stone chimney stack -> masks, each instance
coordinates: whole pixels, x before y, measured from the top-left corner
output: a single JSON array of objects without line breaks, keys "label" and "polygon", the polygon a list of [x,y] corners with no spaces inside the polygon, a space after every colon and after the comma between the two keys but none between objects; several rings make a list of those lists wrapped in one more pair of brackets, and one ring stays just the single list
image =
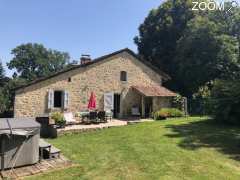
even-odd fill
[{"label": "stone chimney stack", "polygon": [[91,62],[91,58],[90,55],[86,54],[82,54],[80,60],[80,64],[83,65],[81,64],[86,64],[90,62]]}]

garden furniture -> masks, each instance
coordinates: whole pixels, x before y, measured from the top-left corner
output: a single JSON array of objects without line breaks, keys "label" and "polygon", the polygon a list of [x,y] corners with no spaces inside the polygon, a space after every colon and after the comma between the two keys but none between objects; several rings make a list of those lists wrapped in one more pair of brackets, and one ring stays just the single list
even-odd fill
[{"label": "garden furniture", "polygon": [[107,122],[107,118],[106,113],[105,111],[99,111],[97,115],[100,122],[104,122],[103,123]]},{"label": "garden furniture", "polygon": [[65,112],[64,114],[64,118],[66,122],[66,125],[70,125],[77,124],[78,123],[74,117],[72,112]]},{"label": "garden furniture", "polygon": [[91,111],[89,114],[89,118],[90,122],[96,123],[100,122],[98,120],[98,115],[97,117],[98,113],[95,111]]}]

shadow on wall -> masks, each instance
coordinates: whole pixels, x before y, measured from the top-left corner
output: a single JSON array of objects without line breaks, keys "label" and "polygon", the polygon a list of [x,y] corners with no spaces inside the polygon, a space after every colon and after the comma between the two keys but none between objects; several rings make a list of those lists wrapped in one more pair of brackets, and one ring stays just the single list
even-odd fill
[{"label": "shadow on wall", "polygon": [[183,138],[178,145],[185,149],[192,150],[196,150],[203,147],[206,148],[216,148],[216,150],[227,155],[232,159],[240,161],[240,128],[228,125],[218,124],[214,121],[209,119],[208,120],[193,122],[187,124],[173,125],[169,125],[165,128],[171,128],[174,133],[165,135],[170,138]]}]

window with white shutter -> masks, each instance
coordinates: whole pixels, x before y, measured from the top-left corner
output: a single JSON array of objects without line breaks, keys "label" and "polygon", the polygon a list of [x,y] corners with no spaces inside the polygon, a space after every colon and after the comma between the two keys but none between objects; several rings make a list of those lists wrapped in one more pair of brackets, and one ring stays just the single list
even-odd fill
[{"label": "window with white shutter", "polygon": [[67,91],[63,91],[55,90],[57,91],[49,90],[48,93],[48,109],[56,108],[60,108],[67,109],[69,105],[69,93]]},{"label": "window with white shutter", "polygon": [[67,109],[69,104],[69,93],[66,91],[64,91],[64,95],[63,98],[64,96],[63,105],[64,109]]},{"label": "window with white shutter", "polygon": [[109,93],[105,93],[104,96],[104,109],[105,111],[109,110],[113,110],[114,102],[114,98],[113,94],[114,96],[113,92],[107,92]]},{"label": "window with white shutter", "polygon": [[48,93],[48,109],[52,109],[53,107],[54,96],[54,92],[51,90],[49,90]]}]

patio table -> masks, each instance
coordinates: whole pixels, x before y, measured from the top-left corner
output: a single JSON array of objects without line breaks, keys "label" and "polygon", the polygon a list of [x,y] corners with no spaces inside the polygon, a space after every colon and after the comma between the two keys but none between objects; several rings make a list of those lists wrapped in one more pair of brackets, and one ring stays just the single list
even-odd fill
[{"label": "patio table", "polygon": [[89,112],[87,111],[80,111],[82,112],[78,112],[77,111],[76,116],[81,118],[82,122],[84,122],[84,119],[89,119]]},{"label": "patio table", "polygon": [[84,116],[89,115],[89,112],[87,111],[80,111],[82,112],[77,112],[76,115],[77,117],[81,117]]}]

